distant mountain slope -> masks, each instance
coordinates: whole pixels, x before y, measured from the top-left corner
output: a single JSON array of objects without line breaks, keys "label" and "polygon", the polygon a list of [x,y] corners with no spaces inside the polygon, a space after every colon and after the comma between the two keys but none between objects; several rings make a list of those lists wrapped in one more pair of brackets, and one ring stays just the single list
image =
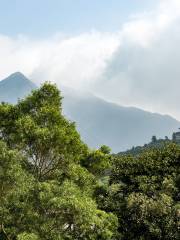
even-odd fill
[{"label": "distant mountain slope", "polygon": [[[73,90],[63,89],[62,93],[64,97],[63,104],[64,113],[70,120],[75,121],[83,140],[91,147],[96,148],[104,144],[110,146],[114,152],[118,152],[129,149],[133,146],[144,145],[154,134],[159,138],[166,136],[171,136],[174,131],[180,126],[180,122],[179,122],[171,117],[166,115],[155,114],[131,107],[124,107],[111,103],[105,101],[90,94],[82,94]],[[20,73],[15,73],[6,79],[0,82],[0,101],[16,102],[18,98],[21,98],[28,94],[33,89],[37,87],[23,75]]]},{"label": "distant mountain slope", "polygon": [[14,73],[5,79],[1,81],[0,82],[0,102],[4,101],[5,102],[15,103],[17,100],[18,99],[22,98],[31,92],[31,90],[35,89],[36,87],[37,86],[33,83],[21,73],[19,72],[15,72],[17,73]]},{"label": "distant mountain slope", "polygon": [[159,138],[166,136],[171,136],[174,131],[180,126],[180,122],[167,115],[162,115],[141,110],[136,108],[130,107],[124,107],[111,103],[107,102],[103,100],[90,95],[86,97],[84,96],[78,97],[78,95],[70,95],[65,93],[64,104],[64,111],[67,116],[71,119],[77,122],[77,126],[83,138],[90,146],[95,147],[105,144],[111,147],[114,152],[117,152],[131,148],[132,146],[143,145],[150,140],[152,136],[155,135]]}]

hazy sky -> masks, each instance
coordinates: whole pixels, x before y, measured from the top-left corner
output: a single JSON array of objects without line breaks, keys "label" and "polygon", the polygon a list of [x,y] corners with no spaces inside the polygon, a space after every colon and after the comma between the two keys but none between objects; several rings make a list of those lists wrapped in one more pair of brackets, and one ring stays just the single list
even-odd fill
[{"label": "hazy sky", "polygon": [[13,72],[20,71],[38,83],[48,80],[55,82],[59,85],[63,85],[83,91],[89,91],[108,100],[124,105],[136,106],[151,111],[171,114],[180,120],[180,110],[179,106],[180,98],[180,47],[180,0],[125,0],[30,0],[0,0],[0,79]]}]

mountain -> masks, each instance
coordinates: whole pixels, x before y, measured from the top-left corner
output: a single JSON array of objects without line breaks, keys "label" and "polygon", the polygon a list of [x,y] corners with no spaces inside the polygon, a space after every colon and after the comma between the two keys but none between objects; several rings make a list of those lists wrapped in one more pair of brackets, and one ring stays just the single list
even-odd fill
[{"label": "mountain", "polygon": [[78,96],[78,94],[71,94],[64,92],[64,112],[67,117],[75,121],[77,124],[78,129],[82,137],[90,146],[95,147],[105,144],[112,148],[113,152],[117,152],[129,149],[133,146],[142,145],[150,140],[153,135],[155,135],[159,138],[166,136],[171,137],[173,132],[180,126],[180,122],[171,117],[167,115],[163,115],[155,113],[151,113],[137,108],[131,107],[124,107],[111,103],[105,101],[101,99],[91,95],[83,96]]},{"label": "mountain", "polygon": [[35,89],[36,87],[36,85],[27,78],[21,73],[19,72],[15,72],[17,73],[14,73],[5,79],[1,81],[0,82],[0,102],[4,101],[5,102],[15,103],[18,100],[16,99],[20,99],[24,97],[31,92],[31,90]]},{"label": "mountain", "polygon": [[[142,145],[147,142],[154,134],[159,138],[166,136],[171,136],[174,131],[180,126],[180,122],[169,116],[155,113],[151,113],[134,107],[125,107],[110,103],[91,94],[78,92],[70,89],[65,88],[61,90],[64,97],[63,104],[64,113],[70,120],[75,121],[83,140],[91,147],[96,148],[104,144],[110,146],[114,152],[119,152],[130,148],[133,146]],[[14,73],[6,79],[0,82],[0,101],[4,101],[15,102],[19,98],[23,97],[29,93],[33,89],[37,87],[23,75],[20,73]]]}]

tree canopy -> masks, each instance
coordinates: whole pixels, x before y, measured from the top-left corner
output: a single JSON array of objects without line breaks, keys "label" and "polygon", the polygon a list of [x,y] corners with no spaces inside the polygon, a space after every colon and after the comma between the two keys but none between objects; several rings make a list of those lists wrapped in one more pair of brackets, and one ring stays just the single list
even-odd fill
[{"label": "tree canopy", "polygon": [[112,212],[118,216],[119,225],[118,228],[120,235],[119,239],[127,240],[128,239],[168,239],[179,239],[180,233],[180,146],[174,144],[170,144],[163,147],[149,150],[137,156],[133,156],[127,155],[114,158],[113,167],[110,176],[110,185],[99,189],[99,195],[97,199],[102,209],[108,212]]},{"label": "tree canopy", "polygon": [[98,209],[96,202],[93,195],[97,180],[93,174],[80,164],[83,159],[87,159],[91,153],[87,146],[82,142],[74,124],[64,118],[61,109],[61,96],[56,86],[46,82],[40,89],[34,91],[25,99],[19,101],[17,105],[12,105],[4,103],[0,105],[0,177],[1,181],[0,200],[0,236],[2,239],[33,240],[48,239],[46,240],[75,239],[111,239],[114,235],[117,223],[117,218],[111,213],[107,213],[102,210]]},{"label": "tree canopy", "polygon": [[111,155],[109,147],[103,145],[99,149],[93,150],[84,144],[74,124],[65,118],[62,113],[62,97],[56,86],[47,82],[38,89],[33,91],[27,98],[21,100],[15,105],[4,103],[0,104],[0,230],[0,239],[5,240],[127,240],[179,240],[180,232],[180,146],[172,143],[167,138],[164,144],[153,136],[153,146],[145,148],[146,151],[140,151],[136,154]]}]

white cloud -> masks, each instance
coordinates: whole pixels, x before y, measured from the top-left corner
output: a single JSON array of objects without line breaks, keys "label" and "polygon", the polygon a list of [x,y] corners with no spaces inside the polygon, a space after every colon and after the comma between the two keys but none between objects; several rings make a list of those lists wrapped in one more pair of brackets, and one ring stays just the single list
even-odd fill
[{"label": "white cloud", "polygon": [[1,78],[10,73],[18,70],[22,72],[33,79],[37,82],[41,82],[45,80],[50,80],[62,85],[78,88],[87,88],[90,83],[100,75],[105,65],[106,60],[111,56],[119,44],[118,34],[101,33],[93,31],[92,32],[70,37],[55,36],[50,39],[42,40],[37,40],[27,39],[21,35],[15,39],[11,39],[5,36],[0,36],[0,64],[1,68],[0,75]]},{"label": "white cloud", "polygon": [[152,11],[148,12],[144,12],[143,14],[136,14],[133,18],[132,16],[132,20],[124,24],[121,32],[124,42],[133,43],[140,46],[147,47],[153,43],[153,41],[156,41],[160,35],[180,17],[180,1],[178,0],[160,0],[158,5],[156,9]]},{"label": "white cloud", "polygon": [[111,101],[126,105],[134,105],[149,110],[173,114],[180,119],[180,110],[178,104],[180,100],[179,87],[180,89],[180,70],[179,66],[180,52],[179,44],[180,40],[180,0],[159,0],[157,8],[150,12],[145,12],[134,16],[115,33],[101,33],[97,31],[93,31],[73,36],[65,36],[61,35],[46,39],[30,39],[24,36],[19,36],[15,38],[0,35],[0,79],[4,78],[9,74],[16,71],[20,71],[39,83],[45,80],[50,80],[55,82],[59,85],[63,85],[78,89],[91,91]]},{"label": "white cloud", "polygon": [[[180,39],[180,0],[165,0],[160,2],[157,9],[151,12],[140,15],[124,25],[121,32],[121,44],[119,48],[109,61],[103,76],[99,80],[94,87],[95,91],[101,96],[112,101],[125,105],[132,105],[156,112],[168,113],[180,119],[180,110],[178,104],[180,100],[179,87],[180,89],[180,69],[179,65],[180,53],[180,49],[179,45]],[[103,83],[103,90],[101,87]]]}]

